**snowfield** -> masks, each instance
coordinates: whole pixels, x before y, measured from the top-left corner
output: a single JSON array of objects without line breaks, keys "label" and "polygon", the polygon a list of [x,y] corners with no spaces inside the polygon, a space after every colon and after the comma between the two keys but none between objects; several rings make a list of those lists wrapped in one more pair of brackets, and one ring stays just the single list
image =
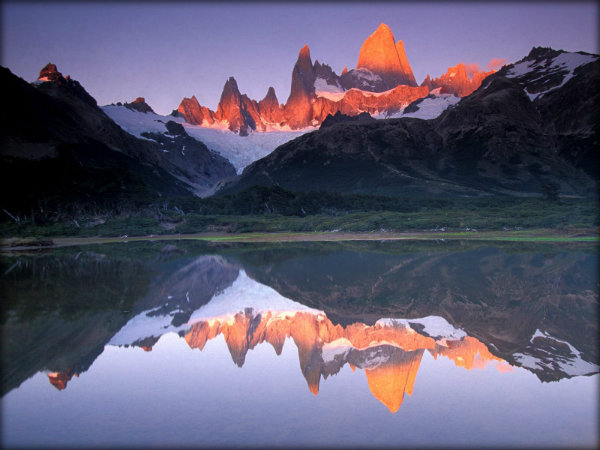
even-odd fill
[{"label": "snowfield", "polygon": [[244,168],[253,162],[266,156],[279,146],[301,135],[317,129],[313,127],[291,131],[277,130],[265,132],[255,132],[243,137],[222,127],[213,127],[209,128],[190,124],[180,117],[164,116],[152,113],[142,113],[122,106],[108,105],[100,107],[106,114],[127,132],[139,138],[146,139],[140,135],[144,132],[162,133],[166,131],[165,123],[171,120],[182,124],[189,135],[205,144],[210,149],[218,153],[230,161],[238,173],[242,172]]},{"label": "snowfield", "polygon": [[405,117],[418,118],[427,120],[436,118],[449,107],[458,103],[462,99],[454,94],[440,94],[441,88],[436,88],[429,93],[428,97],[425,97],[418,105],[418,110],[414,112],[404,113],[405,107],[394,113],[383,112],[372,117],[378,119],[402,118]]},{"label": "snowfield", "polygon": [[336,102],[340,100],[344,97],[346,92],[343,88],[338,85],[333,85],[327,84],[326,80],[322,78],[316,78],[314,83],[315,93],[318,97],[323,97]]}]

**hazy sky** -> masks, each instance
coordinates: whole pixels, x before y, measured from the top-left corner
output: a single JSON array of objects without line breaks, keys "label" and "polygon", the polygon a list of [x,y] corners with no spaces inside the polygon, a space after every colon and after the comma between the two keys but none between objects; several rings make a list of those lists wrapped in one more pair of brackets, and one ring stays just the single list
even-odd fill
[{"label": "hazy sky", "polygon": [[54,62],[63,74],[78,80],[101,105],[143,96],[156,112],[165,114],[176,108],[183,97],[196,95],[200,103],[215,110],[226,78],[234,75],[241,91],[258,100],[264,97],[269,86],[274,86],[280,103],[286,102],[290,89],[292,69],[302,45],[309,44],[312,59],[327,63],[339,74],[345,65],[355,68],[361,43],[383,22],[389,25],[397,40],[401,39],[418,83],[428,74],[438,76],[457,63],[476,63],[484,69],[493,57],[513,62],[525,56],[533,46],[547,46],[573,51],[598,52],[598,6],[596,2],[497,2],[350,2],[280,2],[255,3],[165,2],[128,2],[2,3],[2,65],[28,81],[34,81],[45,63]]}]

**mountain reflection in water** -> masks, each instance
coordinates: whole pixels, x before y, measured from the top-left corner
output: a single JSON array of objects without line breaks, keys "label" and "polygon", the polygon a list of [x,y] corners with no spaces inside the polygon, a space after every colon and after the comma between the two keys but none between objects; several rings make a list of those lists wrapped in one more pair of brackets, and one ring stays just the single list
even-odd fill
[{"label": "mountain reflection in water", "polygon": [[144,243],[124,247],[110,246],[71,249],[28,256],[16,255],[1,259],[2,287],[8,301],[2,313],[3,397],[19,390],[42,372],[56,390],[70,392],[70,383],[83,381],[108,349],[124,351],[139,348],[150,353],[166,335],[174,336],[190,350],[186,358],[195,358],[220,338],[236,366],[244,367],[258,346],[271,346],[277,356],[291,345],[309,392],[319,395],[322,379],[333,386],[346,365],[352,372],[363,371],[370,394],[392,413],[400,414],[405,397],[419,391],[419,370],[426,358],[445,371],[442,359],[461,369],[490,369],[510,381],[516,370],[532,372],[542,383],[598,374],[597,323],[598,287],[596,247],[533,246],[526,248],[477,244],[410,244],[377,243],[290,245],[245,245],[214,247],[199,243]]}]

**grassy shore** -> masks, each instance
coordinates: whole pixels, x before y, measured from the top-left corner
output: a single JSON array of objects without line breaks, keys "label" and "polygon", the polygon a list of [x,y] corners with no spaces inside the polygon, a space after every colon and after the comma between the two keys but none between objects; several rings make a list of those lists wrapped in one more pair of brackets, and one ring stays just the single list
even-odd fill
[{"label": "grassy shore", "polygon": [[[531,239],[538,232],[558,240],[560,236],[571,239],[577,235],[596,236],[600,225],[598,204],[594,200],[561,198],[555,201],[527,198],[425,199],[392,199],[383,197],[308,195],[302,196],[302,215],[296,215],[287,198],[279,198],[282,194],[268,189],[263,197],[254,198],[255,190],[251,190],[232,199],[195,199],[191,204],[115,213],[66,215],[41,220],[22,216],[15,220],[6,219],[0,226],[0,239],[33,237],[41,241],[50,239],[58,243],[58,238],[121,238],[146,237],[170,239],[174,236],[204,236],[213,240],[266,239],[300,239],[318,239],[310,236],[359,236],[386,236],[380,239],[388,239],[394,236],[420,236],[426,239],[443,236],[448,239],[457,237],[473,239],[480,235],[489,238]],[[260,207],[266,210],[259,214]]]},{"label": "grassy shore", "polygon": [[67,246],[124,242],[185,240],[196,240],[212,242],[302,242],[355,241],[387,241],[410,240],[470,240],[493,241],[528,242],[575,242],[600,243],[600,236],[595,229],[585,228],[553,229],[455,232],[447,231],[419,232],[366,232],[360,233],[338,232],[306,232],[240,233],[236,234],[226,233],[205,233],[150,235],[142,236],[100,237],[57,237],[50,239],[41,239],[33,237],[25,238],[11,238],[0,240],[0,249],[9,250],[62,247]]}]

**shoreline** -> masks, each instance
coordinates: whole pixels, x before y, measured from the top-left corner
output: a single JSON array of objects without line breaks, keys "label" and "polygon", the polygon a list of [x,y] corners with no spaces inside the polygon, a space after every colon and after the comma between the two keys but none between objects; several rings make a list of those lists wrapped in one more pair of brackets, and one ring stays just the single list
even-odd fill
[{"label": "shoreline", "polygon": [[31,238],[9,238],[0,240],[0,252],[38,249],[52,249],[62,247],[83,245],[134,242],[188,240],[200,240],[208,242],[236,242],[241,243],[264,242],[316,242],[339,241],[375,241],[408,240],[468,240],[501,241],[544,242],[571,242],[600,243],[600,234],[592,232],[588,229],[567,231],[550,229],[540,229],[536,230],[492,231],[433,231],[411,232],[285,232],[215,233],[206,232],[185,234],[174,234],[135,236],[103,237],[58,237],[41,239]]}]

